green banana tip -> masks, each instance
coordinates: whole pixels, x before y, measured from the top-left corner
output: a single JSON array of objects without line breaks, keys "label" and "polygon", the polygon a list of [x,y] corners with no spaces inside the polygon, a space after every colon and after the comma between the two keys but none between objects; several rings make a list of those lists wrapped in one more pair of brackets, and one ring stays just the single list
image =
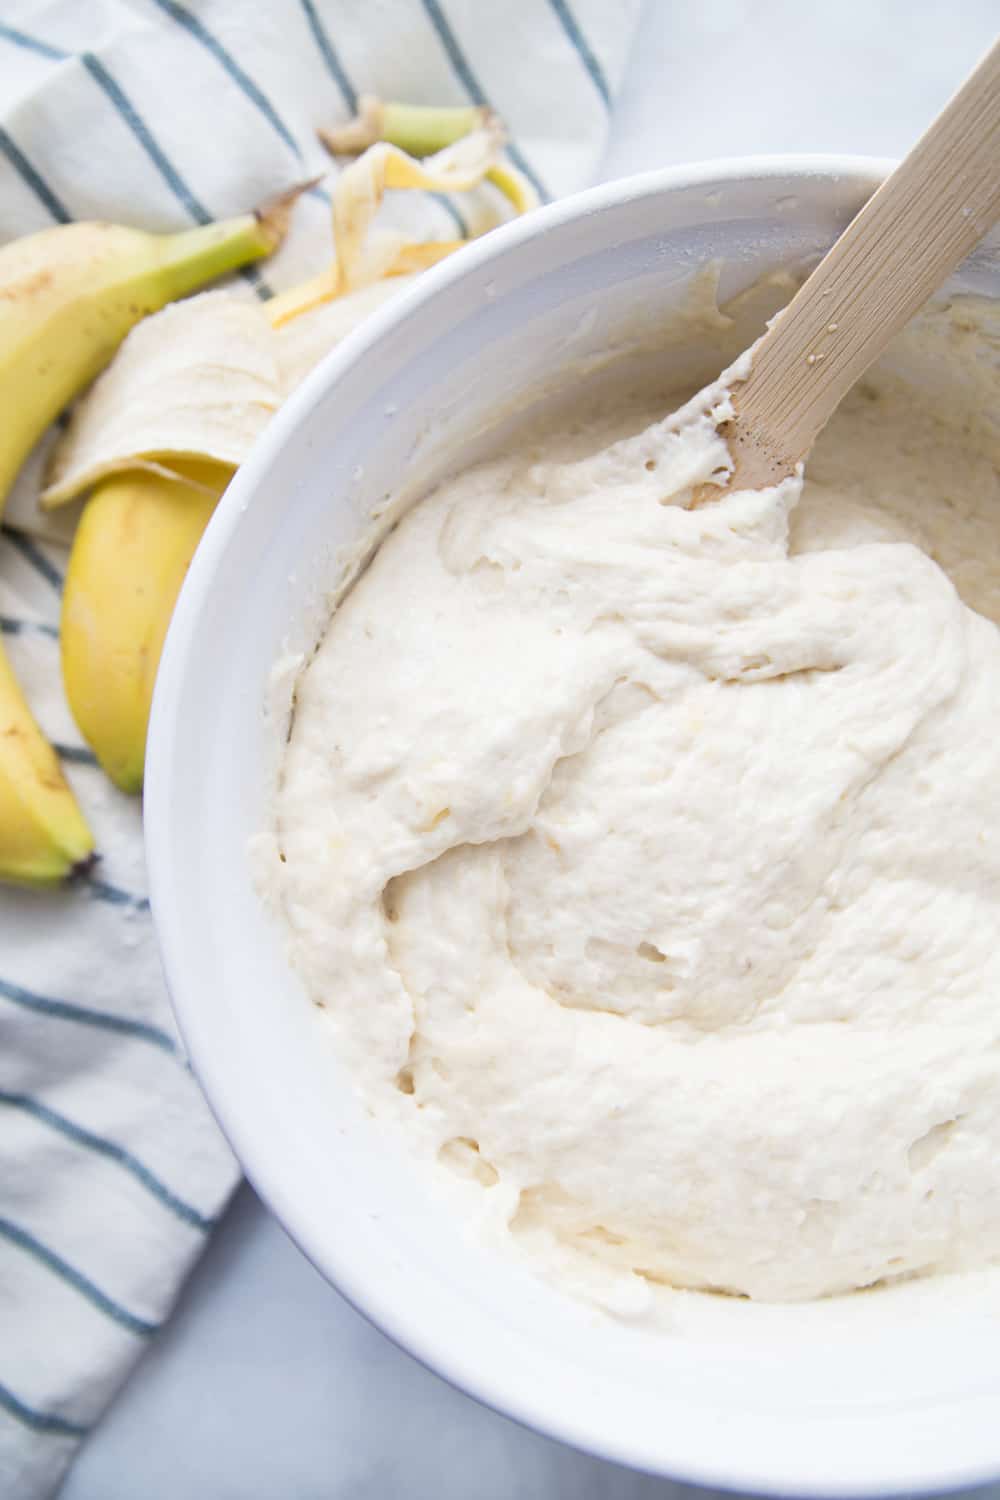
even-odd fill
[{"label": "green banana tip", "polygon": [[417,157],[433,154],[478,129],[487,129],[502,143],[506,138],[506,131],[500,116],[488,106],[436,106],[414,105],[382,100],[374,95],[363,95],[359,101],[357,114],[341,126],[320,128],[316,134],[332,155],[358,155],[376,143],[386,141]]}]

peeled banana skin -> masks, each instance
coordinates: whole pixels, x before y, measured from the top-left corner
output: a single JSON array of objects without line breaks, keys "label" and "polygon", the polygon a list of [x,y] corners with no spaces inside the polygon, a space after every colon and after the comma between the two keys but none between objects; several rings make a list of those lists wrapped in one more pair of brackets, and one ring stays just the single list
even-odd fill
[{"label": "peeled banana skin", "polygon": [[269,252],[276,240],[272,228],[254,214],[172,235],[158,235],[116,225],[93,223],[62,224],[0,247],[0,508],[27,454],[54,418],[108,363],[127,332],[146,314],[230,268]]},{"label": "peeled banana skin", "polygon": [[201,459],[172,464],[178,478],[139,469],[102,479],[86,502],[73,544],[64,590],[60,636],[64,687],[75,720],[108,776],[124,792],[139,792],[143,779],[147,728],[154,684],[164,638],[184,576],[217,502],[232,475],[232,468]]},{"label": "peeled banana skin", "polygon": [[65,779],[57,757],[32,716],[0,642],[0,880],[27,885],[47,886],[57,884],[73,871],[85,867],[93,856],[94,840]]}]

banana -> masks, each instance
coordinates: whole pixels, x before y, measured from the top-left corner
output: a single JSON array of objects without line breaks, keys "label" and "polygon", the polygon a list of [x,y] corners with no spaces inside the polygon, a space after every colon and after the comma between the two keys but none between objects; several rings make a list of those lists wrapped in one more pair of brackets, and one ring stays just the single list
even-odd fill
[{"label": "banana", "polygon": [[34,720],[0,642],[0,880],[20,884],[44,886],[56,884],[75,869],[85,866],[93,855],[94,840],[65,779],[56,756]]},{"label": "banana", "polygon": [[233,473],[233,467],[199,459],[172,464],[179,477],[139,469],[102,479],[86,503],[73,543],[64,589],[60,635],[64,688],[76,722],[107,774],[123,792],[137,792],[142,787],[146,736],[152,693],[164,638],[184,575],[216,504]]},{"label": "banana", "polygon": [[260,212],[166,236],[106,223],[76,223],[57,226],[12,242],[0,251],[0,508],[24,459],[52,420],[109,362],[127,332],[147,314],[225,272],[271,252],[283,237],[295,190]]}]

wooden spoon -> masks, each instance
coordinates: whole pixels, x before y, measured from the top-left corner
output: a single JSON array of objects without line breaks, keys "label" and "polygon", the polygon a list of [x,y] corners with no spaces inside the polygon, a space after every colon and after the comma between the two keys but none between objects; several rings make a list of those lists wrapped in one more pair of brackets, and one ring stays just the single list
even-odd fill
[{"label": "wooden spoon", "polygon": [[[990,51],[933,124],[846,229],[757,346],[748,378],[733,389],[734,418],[721,429],[734,464],[724,489],[761,489],[787,478],[806,454],[846,393],[903,326],[1000,217],[1000,41]],[[697,490],[693,504],[716,498],[724,491],[707,483]]]}]

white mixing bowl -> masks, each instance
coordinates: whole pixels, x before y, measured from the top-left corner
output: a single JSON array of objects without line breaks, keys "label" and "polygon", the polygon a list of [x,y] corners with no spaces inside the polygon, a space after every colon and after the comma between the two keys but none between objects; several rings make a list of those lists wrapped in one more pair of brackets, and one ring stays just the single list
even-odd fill
[{"label": "white mixing bowl", "polygon": [[[815,258],[853,216],[886,170],[885,163],[836,157],[731,161],[664,171],[594,189],[507,226],[432,271],[334,351],[275,420],[223,499],[183,588],[160,672],[150,743],[145,813],[154,911],[173,1003],[199,1079],[248,1176],[305,1253],[336,1287],[398,1343],[460,1387],[509,1416],[601,1456],[675,1478],[772,1493],[850,1495],[973,1484],[1000,1476],[1000,1366],[995,1308],[933,1309],[893,1326],[854,1315],[849,1339],[810,1319],[780,1345],[721,1318],[712,1340],[650,1333],[592,1312],[533,1277],[517,1261],[473,1244],[363,1110],[332,1051],[327,1029],[285,961],[280,932],[256,899],[246,845],[267,822],[267,787],[277,751],[262,712],[275,659],[316,637],[316,595],[331,583],[336,549],[360,536],[371,508],[406,481],[424,486],[469,450],[468,441],[519,394],[580,375],[590,355],[658,320],[703,263],[721,256],[725,296],[773,268]],[[996,250],[983,250],[963,269],[960,286],[997,295],[1000,275]]]}]

